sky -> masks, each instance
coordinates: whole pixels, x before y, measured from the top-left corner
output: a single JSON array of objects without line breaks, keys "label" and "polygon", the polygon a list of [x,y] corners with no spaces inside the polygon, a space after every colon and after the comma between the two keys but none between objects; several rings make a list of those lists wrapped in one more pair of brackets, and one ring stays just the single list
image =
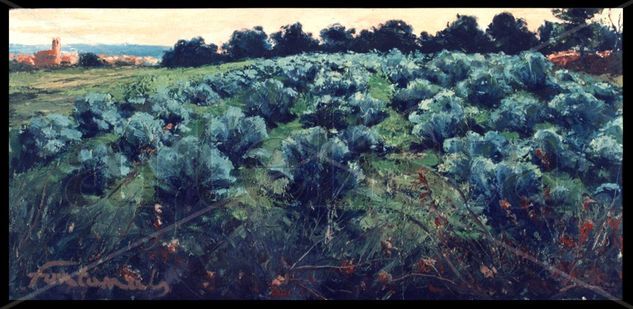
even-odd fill
[{"label": "sky", "polygon": [[[196,36],[202,36],[206,42],[212,42],[219,45],[227,41],[234,30],[262,25],[268,34],[278,31],[281,26],[299,21],[303,24],[304,30],[318,37],[320,30],[333,23],[340,23],[347,27],[353,27],[358,30],[369,28],[390,19],[401,19],[412,25],[417,36],[422,30],[433,34],[446,27],[447,22],[453,21],[458,13],[476,16],[480,27],[485,28],[496,14],[506,11],[525,19],[530,30],[535,31],[545,20],[557,21],[549,9],[532,8],[514,9],[439,8],[413,9],[291,9],[268,8],[266,9],[14,9],[9,12],[9,42],[16,44],[48,44],[52,37],[59,36],[63,44],[124,44],[122,43],[171,46],[179,39],[189,39]],[[615,23],[623,9],[612,9],[611,15]],[[603,14],[596,19],[605,19],[609,10],[604,10]]]}]

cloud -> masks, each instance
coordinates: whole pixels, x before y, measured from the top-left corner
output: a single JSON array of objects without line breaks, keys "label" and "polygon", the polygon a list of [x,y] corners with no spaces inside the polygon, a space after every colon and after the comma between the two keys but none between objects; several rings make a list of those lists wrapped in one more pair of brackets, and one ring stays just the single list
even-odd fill
[{"label": "cloud", "polygon": [[401,19],[411,24],[417,34],[423,31],[434,33],[444,28],[447,22],[454,20],[457,13],[473,15],[478,18],[479,25],[483,28],[489,24],[495,14],[508,10],[517,17],[525,18],[530,29],[534,31],[546,20],[555,20],[549,9],[415,9],[277,9],[268,8],[264,9],[18,9],[10,11],[9,24],[10,43],[33,44],[47,44],[53,36],[60,36],[63,43],[113,44],[128,43],[166,45],[172,45],[179,39],[203,36],[206,41],[219,44],[227,40],[234,30],[261,25],[267,33],[277,32],[280,26],[298,21],[304,25],[304,30],[318,37],[320,29],[337,22],[359,30],[369,28],[389,19]]}]

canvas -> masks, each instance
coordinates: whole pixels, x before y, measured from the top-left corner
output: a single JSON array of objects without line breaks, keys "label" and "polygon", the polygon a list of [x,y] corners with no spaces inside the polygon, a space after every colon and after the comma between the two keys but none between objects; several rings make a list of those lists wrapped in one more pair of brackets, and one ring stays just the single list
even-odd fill
[{"label": "canvas", "polygon": [[623,134],[622,9],[545,8],[515,9],[341,9],[17,9],[9,13],[9,244],[9,299],[210,300],[222,299],[363,300],[563,300],[618,300],[622,298],[622,190]]}]

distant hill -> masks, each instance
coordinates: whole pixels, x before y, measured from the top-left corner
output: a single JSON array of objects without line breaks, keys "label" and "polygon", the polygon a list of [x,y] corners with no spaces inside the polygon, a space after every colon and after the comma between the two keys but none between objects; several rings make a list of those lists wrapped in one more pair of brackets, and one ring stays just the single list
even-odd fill
[{"label": "distant hill", "polygon": [[[168,46],[146,45],[126,44],[101,44],[97,45],[81,44],[62,44],[62,52],[72,52],[76,51],[80,53],[85,52],[91,52],[96,54],[119,55],[150,56],[158,58],[162,58],[163,52],[171,48]],[[37,51],[50,49],[50,44],[34,45],[13,44],[9,44],[9,53],[20,53],[31,54]]]}]

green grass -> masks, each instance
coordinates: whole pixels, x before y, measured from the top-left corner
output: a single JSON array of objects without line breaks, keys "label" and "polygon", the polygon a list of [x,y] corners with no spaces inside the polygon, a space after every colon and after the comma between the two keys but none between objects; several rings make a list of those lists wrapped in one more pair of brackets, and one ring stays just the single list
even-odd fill
[{"label": "green grass", "polygon": [[38,114],[60,113],[66,115],[71,114],[76,97],[84,95],[90,92],[99,92],[110,93],[117,100],[122,100],[127,85],[141,78],[151,78],[158,88],[176,83],[180,81],[199,79],[208,74],[230,71],[252,64],[252,61],[245,61],[195,68],[179,68],[173,69],[149,67],[128,67],[87,69],[83,68],[70,68],[51,70],[42,70],[30,72],[9,72],[9,127],[15,127],[26,122],[29,118]]}]

